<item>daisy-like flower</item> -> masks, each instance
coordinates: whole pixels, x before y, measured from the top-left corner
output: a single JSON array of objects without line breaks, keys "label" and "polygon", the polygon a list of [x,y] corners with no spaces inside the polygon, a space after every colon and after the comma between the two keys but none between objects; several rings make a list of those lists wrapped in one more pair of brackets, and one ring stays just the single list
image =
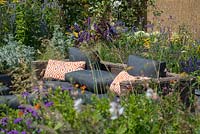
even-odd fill
[{"label": "daisy-like flower", "polygon": [[157,93],[156,93],[152,90],[154,89],[148,88],[146,92],[146,97],[149,99],[158,100],[159,99],[159,95],[158,97]]},{"label": "daisy-like flower", "polygon": [[151,98],[152,98],[154,92],[153,91],[151,88],[148,88],[146,92],[146,97],[150,99]]},{"label": "daisy-like flower", "polygon": [[83,102],[84,101],[80,98],[74,101],[74,108],[77,112],[81,112],[81,106]]},{"label": "daisy-like flower", "polygon": [[123,114],[124,108],[122,107],[121,106],[119,103],[115,102],[111,102],[110,105],[111,106],[109,110],[111,114],[111,120],[115,120],[116,119],[121,115]]},{"label": "daisy-like flower", "polygon": [[114,1],[113,5],[116,9],[118,7],[123,3],[120,1]]}]

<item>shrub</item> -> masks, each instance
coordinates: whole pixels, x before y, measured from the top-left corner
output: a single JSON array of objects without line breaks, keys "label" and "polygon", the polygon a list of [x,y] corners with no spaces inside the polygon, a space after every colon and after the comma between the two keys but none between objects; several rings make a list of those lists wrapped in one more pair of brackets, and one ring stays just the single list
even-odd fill
[{"label": "shrub", "polygon": [[12,35],[9,35],[7,40],[6,38],[7,45],[4,46],[0,48],[0,70],[1,70],[0,72],[10,71],[12,69],[18,66],[20,62],[30,63],[33,59],[34,55],[34,49],[32,47],[26,46],[21,45],[23,46],[18,45],[16,41],[14,39]]},{"label": "shrub", "polygon": [[62,59],[66,58],[67,52],[67,48],[72,44],[67,43],[67,39],[66,38],[62,32],[62,31],[59,25],[55,25],[54,28],[53,36],[50,40],[48,39],[43,39],[42,42],[41,47],[39,51],[39,59],[45,60],[54,59]]}]

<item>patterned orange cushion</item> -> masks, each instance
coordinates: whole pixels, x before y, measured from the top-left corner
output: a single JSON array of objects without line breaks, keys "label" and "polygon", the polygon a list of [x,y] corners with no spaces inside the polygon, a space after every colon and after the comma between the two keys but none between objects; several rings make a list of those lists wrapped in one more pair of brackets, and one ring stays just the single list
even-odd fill
[{"label": "patterned orange cushion", "polygon": [[[117,95],[121,95],[122,93],[127,92],[128,89],[120,89],[120,83],[124,81],[134,81],[140,79],[149,79],[148,77],[134,76],[130,75],[125,71],[121,71],[115,78],[113,82],[111,83],[110,88],[111,92],[113,92],[117,94]],[[124,91],[125,90],[127,91]]]},{"label": "patterned orange cushion", "polygon": [[49,60],[47,66],[44,76],[44,78],[51,78],[61,80],[65,80],[65,74],[70,72],[80,70],[84,70],[85,68],[85,61],[72,62],[68,62],[55,60]]}]

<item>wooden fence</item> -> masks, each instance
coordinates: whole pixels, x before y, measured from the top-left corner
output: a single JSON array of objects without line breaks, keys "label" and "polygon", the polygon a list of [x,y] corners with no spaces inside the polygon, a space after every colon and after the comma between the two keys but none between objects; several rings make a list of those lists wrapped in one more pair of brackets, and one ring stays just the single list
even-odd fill
[{"label": "wooden fence", "polygon": [[[200,0],[157,0],[156,3],[157,6],[159,10],[162,10],[163,12],[159,18],[163,26],[169,27],[173,27],[172,28],[173,31],[177,31],[179,27],[185,25],[191,33],[192,33],[193,37],[200,39]],[[155,21],[155,18],[152,13],[151,9],[148,9],[147,16],[147,20],[148,22],[152,22]]]}]

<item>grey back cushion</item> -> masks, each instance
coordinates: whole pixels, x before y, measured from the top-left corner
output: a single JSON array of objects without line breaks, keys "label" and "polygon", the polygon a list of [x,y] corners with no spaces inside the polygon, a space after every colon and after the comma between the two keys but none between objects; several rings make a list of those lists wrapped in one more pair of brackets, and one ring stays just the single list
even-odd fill
[{"label": "grey back cushion", "polygon": [[110,87],[110,85],[116,76],[116,75],[113,74],[107,71],[99,70],[78,70],[80,71],[76,71],[68,73],[65,74],[65,81],[72,83],[77,83],[81,85],[85,85],[87,88],[87,90],[92,92],[101,94],[107,92],[108,87]]},{"label": "grey back cushion", "polygon": [[127,65],[132,67],[132,69],[128,70],[128,73],[131,75],[139,76],[154,77],[154,78],[161,77],[166,77],[166,71],[165,73],[166,64],[165,62],[161,62],[149,59],[146,59],[139,56],[131,55],[128,57],[128,61]]},{"label": "grey back cushion", "polygon": [[98,57],[98,53],[96,52],[84,52],[79,49],[80,48],[70,47],[69,50],[69,60],[72,61],[85,61],[86,63],[86,69],[101,69],[102,64],[100,63],[100,59]]}]

